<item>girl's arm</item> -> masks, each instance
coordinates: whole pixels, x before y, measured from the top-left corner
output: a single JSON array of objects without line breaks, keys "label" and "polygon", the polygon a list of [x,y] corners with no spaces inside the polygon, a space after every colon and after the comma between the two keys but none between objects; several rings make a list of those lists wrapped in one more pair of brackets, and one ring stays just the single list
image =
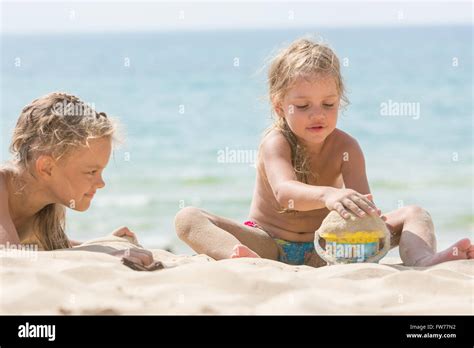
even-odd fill
[{"label": "girl's arm", "polygon": [[376,214],[376,209],[372,202],[365,196],[352,189],[339,189],[327,186],[315,186],[302,183],[297,180],[291,161],[291,150],[289,145],[283,135],[275,131],[267,136],[262,143],[260,149],[263,162],[268,180],[276,199],[283,208],[304,211],[325,208],[338,211],[340,215],[345,218],[349,217],[349,210],[360,216],[364,214]]},{"label": "girl's arm", "polygon": [[325,197],[330,187],[309,185],[298,181],[292,165],[290,147],[284,136],[275,131],[268,135],[263,141],[260,148],[261,156],[267,177],[275,197],[278,202],[283,208],[301,211],[307,211],[316,209],[325,208]]},{"label": "girl's arm", "polygon": [[78,246],[82,244],[82,242],[77,241],[69,239],[69,242],[72,247]]},{"label": "girl's arm", "polygon": [[8,199],[7,188],[4,176],[1,172],[0,174],[0,246],[8,243],[16,245],[20,244],[20,239],[9,212],[8,203]]}]

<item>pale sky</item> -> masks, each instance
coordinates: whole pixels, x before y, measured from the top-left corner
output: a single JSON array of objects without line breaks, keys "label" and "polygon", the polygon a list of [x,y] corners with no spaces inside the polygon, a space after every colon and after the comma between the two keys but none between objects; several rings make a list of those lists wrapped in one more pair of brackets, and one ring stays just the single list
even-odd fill
[{"label": "pale sky", "polygon": [[436,1],[358,1],[354,0],[338,1],[312,1],[298,2],[276,1],[213,1],[188,1],[184,2],[154,1],[62,1],[3,1],[1,3],[1,31],[8,33],[79,32],[102,31],[156,31],[179,30],[205,30],[228,29],[334,27],[371,26],[437,25],[443,24],[472,25],[472,2]]}]

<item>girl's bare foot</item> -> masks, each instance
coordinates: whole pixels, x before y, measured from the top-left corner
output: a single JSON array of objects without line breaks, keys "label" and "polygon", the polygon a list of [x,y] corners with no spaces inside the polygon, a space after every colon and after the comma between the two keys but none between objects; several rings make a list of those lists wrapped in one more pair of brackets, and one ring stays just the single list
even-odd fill
[{"label": "girl's bare foot", "polygon": [[237,244],[233,249],[233,251],[230,257],[231,258],[238,258],[245,257],[256,258],[260,258],[260,256],[256,253],[246,246],[241,244]]},{"label": "girl's bare foot", "polygon": [[458,260],[465,259],[474,259],[474,247],[468,238],[465,238],[460,240],[454,244],[450,247],[442,251],[429,256],[424,257],[416,262],[415,266],[429,266],[448,261]]}]

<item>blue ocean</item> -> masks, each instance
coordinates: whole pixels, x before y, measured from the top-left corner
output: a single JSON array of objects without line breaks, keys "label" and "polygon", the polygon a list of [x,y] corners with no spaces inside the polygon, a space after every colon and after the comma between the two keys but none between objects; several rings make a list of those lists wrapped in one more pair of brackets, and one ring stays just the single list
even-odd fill
[{"label": "blue ocean", "polygon": [[122,123],[126,141],[116,148],[104,176],[107,186],[96,195],[90,209],[83,213],[68,211],[67,231],[71,238],[83,241],[107,234],[124,224],[134,231],[143,245],[150,248],[168,247],[179,253],[192,253],[190,249],[174,235],[174,216],[181,207],[192,205],[240,221],[245,220],[249,210],[256,172],[251,160],[234,154],[255,154],[263,131],[272,123],[266,88],[266,64],[275,51],[301,36],[311,34],[320,37],[334,48],[340,59],[350,103],[339,115],[338,127],[357,138],[365,154],[368,177],[376,204],[385,212],[404,205],[419,204],[430,212],[434,220],[440,248],[474,232],[473,197],[473,173],[472,26],[421,26],[417,27],[267,30],[138,32],[131,33],[5,34],[1,36],[1,75],[0,160],[9,159],[8,147],[12,130],[23,106],[38,97],[53,91],[65,91],[77,95]]}]

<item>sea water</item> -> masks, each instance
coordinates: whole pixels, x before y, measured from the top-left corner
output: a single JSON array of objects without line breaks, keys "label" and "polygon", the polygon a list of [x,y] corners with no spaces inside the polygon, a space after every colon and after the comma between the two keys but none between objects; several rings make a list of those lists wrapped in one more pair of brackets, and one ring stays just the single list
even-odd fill
[{"label": "sea water", "polygon": [[178,252],[191,252],[175,235],[173,219],[181,207],[193,205],[241,222],[247,217],[256,173],[253,164],[261,134],[271,123],[265,80],[265,63],[276,49],[307,33],[321,35],[338,53],[351,104],[339,116],[338,127],[355,137],[364,151],[369,182],[376,203],[384,212],[413,204],[421,205],[430,212],[435,223],[440,247],[446,247],[457,238],[473,234],[472,84],[472,27],[431,27],[265,30],[57,34],[5,34],[1,36],[1,75],[0,160],[8,159],[8,145],[15,122],[23,106],[35,98],[53,91],[64,91],[78,95],[101,111],[120,119],[126,132],[126,142],[115,151],[104,175],[107,186],[98,192],[86,213],[68,212],[67,230],[72,239],[85,240],[103,235],[124,224],[136,232],[142,244],[148,247],[171,247]]}]

